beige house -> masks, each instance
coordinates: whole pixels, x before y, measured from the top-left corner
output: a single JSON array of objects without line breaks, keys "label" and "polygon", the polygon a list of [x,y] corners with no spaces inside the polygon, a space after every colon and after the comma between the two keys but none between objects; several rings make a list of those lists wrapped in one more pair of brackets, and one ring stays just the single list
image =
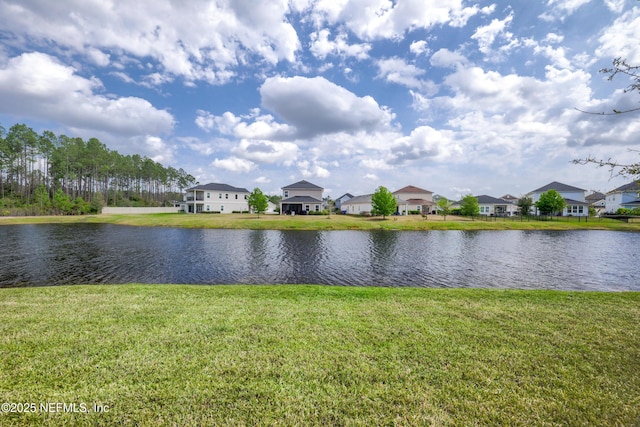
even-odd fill
[{"label": "beige house", "polygon": [[398,190],[392,193],[398,200],[398,214],[406,215],[411,211],[417,211],[422,214],[422,213],[426,214],[431,212],[434,203],[432,198],[433,192],[409,185]]}]

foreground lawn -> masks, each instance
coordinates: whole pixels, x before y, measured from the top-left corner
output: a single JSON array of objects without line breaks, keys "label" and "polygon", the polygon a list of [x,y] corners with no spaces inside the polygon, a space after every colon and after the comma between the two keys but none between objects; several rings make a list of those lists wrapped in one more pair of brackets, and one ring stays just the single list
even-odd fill
[{"label": "foreground lawn", "polygon": [[630,231],[640,231],[640,222],[628,223],[610,219],[591,218],[587,221],[583,218],[556,218],[547,221],[498,218],[487,220],[472,220],[468,218],[449,216],[445,222],[441,216],[429,215],[427,220],[418,215],[389,217],[384,220],[380,217],[374,218],[346,215],[294,216],[239,214],[179,214],[146,214],[124,215],[115,214],[76,216],[8,217],[0,217],[0,224],[53,223],[76,223],[80,222],[120,224],[124,225],[199,228],[248,229],[311,230],[360,230],[383,229],[406,230],[555,230],[590,229]]},{"label": "foreground lawn", "polygon": [[[0,425],[364,425],[640,425],[640,293],[594,293],[580,292],[359,288],[311,286],[231,286],[115,285],[42,288],[0,289],[0,401],[37,404],[36,413],[0,413]],[[64,413],[63,403],[91,413]],[[94,404],[105,411],[93,413]]]}]

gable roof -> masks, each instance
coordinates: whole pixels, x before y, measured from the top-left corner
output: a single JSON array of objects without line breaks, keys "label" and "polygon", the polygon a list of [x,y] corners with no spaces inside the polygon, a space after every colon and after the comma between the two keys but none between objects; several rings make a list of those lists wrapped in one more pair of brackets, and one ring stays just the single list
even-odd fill
[{"label": "gable roof", "polygon": [[478,204],[502,204],[500,205],[509,204],[513,204],[513,202],[511,201],[486,195],[480,195],[475,197],[478,199]]},{"label": "gable roof", "polygon": [[190,188],[186,191],[198,190],[213,191],[239,192],[249,193],[249,191],[244,188],[234,187],[230,185],[221,183],[210,183],[206,184],[200,185]]},{"label": "gable roof", "polygon": [[284,190],[285,189],[303,189],[320,190],[324,190],[323,188],[309,182],[305,180],[302,180],[292,184],[289,185],[281,188]]},{"label": "gable roof", "polygon": [[372,194],[368,194],[366,195],[362,195],[353,197],[350,199],[342,203],[342,205],[347,205],[363,203],[371,203],[371,200]]},{"label": "gable roof", "polygon": [[592,203],[598,201],[605,199],[605,195],[603,193],[597,192],[595,192],[585,197],[585,200]]},{"label": "gable roof", "polygon": [[640,191],[640,183],[637,181],[633,181],[633,182],[623,185],[609,192],[609,193],[618,192],[632,192],[636,191],[636,192]]},{"label": "gable roof", "polygon": [[393,194],[402,193],[421,193],[432,194],[433,192],[426,190],[410,185],[409,185],[393,192]]},{"label": "gable roof", "polygon": [[346,198],[350,199],[354,197],[353,195],[349,193],[346,193],[344,194],[336,199],[336,200],[340,200],[344,198],[344,197],[348,197]]},{"label": "gable roof", "polygon": [[552,189],[561,192],[582,192],[586,191],[586,190],[565,184],[555,181],[544,186],[530,192],[529,194],[532,193],[545,192]]}]

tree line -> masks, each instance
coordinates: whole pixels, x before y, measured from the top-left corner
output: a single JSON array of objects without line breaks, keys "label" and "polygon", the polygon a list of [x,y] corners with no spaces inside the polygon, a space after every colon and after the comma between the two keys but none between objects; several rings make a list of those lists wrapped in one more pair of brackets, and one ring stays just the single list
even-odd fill
[{"label": "tree line", "polygon": [[171,200],[181,200],[183,191],[197,183],[194,177],[183,170],[165,166],[145,156],[121,154],[109,148],[95,137],[86,141],[81,138],[55,134],[48,130],[39,134],[24,124],[14,124],[8,131],[0,124],[0,215],[79,214],[97,212],[104,206],[170,206]]}]

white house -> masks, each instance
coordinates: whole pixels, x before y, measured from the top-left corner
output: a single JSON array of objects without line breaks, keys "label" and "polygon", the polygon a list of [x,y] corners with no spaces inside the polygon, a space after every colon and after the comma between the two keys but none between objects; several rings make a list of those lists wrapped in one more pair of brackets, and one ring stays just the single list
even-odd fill
[{"label": "white house", "polygon": [[[421,213],[429,213],[434,204],[432,196],[433,192],[410,185],[397,190],[393,193],[398,201],[398,213],[407,215],[409,211],[417,211]],[[404,212],[400,209],[401,205]]]},{"label": "white house", "polygon": [[486,195],[477,196],[480,214],[480,215],[491,216],[512,216],[516,214],[517,210],[517,206],[514,202]]},{"label": "white house", "polygon": [[343,203],[353,198],[354,197],[353,195],[349,193],[345,193],[345,194],[339,197],[335,200],[335,206],[339,211],[343,211],[342,206]]},{"label": "white house", "polygon": [[200,185],[187,190],[182,205],[185,212],[189,213],[218,212],[223,214],[227,214],[235,212],[244,212],[249,210],[247,199],[250,193],[247,189],[235,187],[227,184],[217,183],[208,183],[210,184]]},{"label": "white house", "polygon": [[371,197],[372,197],[372,194],[362,195],[353,197],[346,201],[342,202],[341,207],[342,212],[349,214],[357,215],[361,214],[370,213],[373,209]]},{"label": "white house", "polygon": [[640,197],[640,183],[635,181],[619,187],[607,193],[605,201],[605,211],[608,213],[615,213],[620,208],[631,208],[638,206],[638,200]]},{"label": "white house", "polygon": [[566,205],[562,212],[562,216],[588,216],[589,212],[588,211],[589,203],[586,201],[585,196],[586,190],[558,182],[553,182],[528,193],[525,195],[532,199],[534,206],[532,206],[532,210],[534,213],[538,213],[535,203],[539,200],[541,194],[550,190],[556,190],[565,201]]},{"label": "white house", "polygon": [[324,189],[303,179],[302,181],[283,187],[283,196],[280,202],[280,210],[281,214],[308,214],[311,212],[319,212],[322,210],[323,200],[322,194]]}]

